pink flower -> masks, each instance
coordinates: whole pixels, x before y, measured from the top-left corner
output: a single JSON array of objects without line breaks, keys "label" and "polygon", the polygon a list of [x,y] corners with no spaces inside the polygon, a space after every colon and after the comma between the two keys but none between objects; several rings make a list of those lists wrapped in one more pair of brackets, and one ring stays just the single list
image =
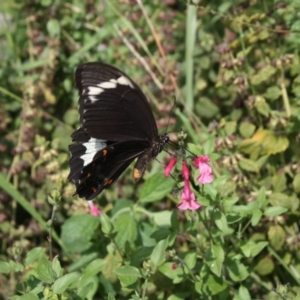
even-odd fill
[{"label": "pink flower", "polygon": [[195,200],[195,196],[191,189],[190,188],[189,182],[190,181],[186,180],[184,182],[184,187],[183,192],[181,196],[181,203],[177,205],[178,208],[182,210],[187,210],[187,209],[191,210],[195,210],[199,208],[201,205],[197,202]]},{"label": "pink flower", "polygon": [[200,174],[200,175],[197,179],[197,181],[203,184],[211,183],[213,180],[213,176],[212,169],[209,165],[208,162],[210,162],[210,160],[209,156],[205,155],[204,156],[196,157],[194,160],[194,165],[199,168]]},{"label": "pink flower", "polygon": [[185,160],[183,160],[182,163],[182,175],[184,179],[184,181],[188,181],[189,179],[189,170],[188,168]]},{"label": "pink flower", "polygon": [[165,168],[164,173],[165,177],[168,177],[170,174],[177,161],[177,157],[175,156],[173,157],[172,157],[169,163]]},{"label": "pink flower", "polygon": [[90,208],[90,211],[91,215],[96,216],[100,216],[101,214],[101,210],[92,202],[94,201],[88,201],[88,204]]}]

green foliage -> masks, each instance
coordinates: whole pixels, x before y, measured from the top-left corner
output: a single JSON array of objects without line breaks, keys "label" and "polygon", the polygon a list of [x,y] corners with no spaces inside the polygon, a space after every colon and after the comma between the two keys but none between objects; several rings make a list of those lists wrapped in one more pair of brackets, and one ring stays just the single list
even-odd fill
[{"label": "green foliage", "polygon": [[[0,94],[0,156],[0,230],[1,238],[0,265],[1,299],[31,300],[36,299],[172,299],[300,299],[299,211],[300,175],[299,129],[300,125],[300,62],[299,1],[291,0],[284,2],[264,1],[263,6],[258,2],[211,1],[206,3],[195,1],[77,1],[30,0],[22,1],[1,0],[0,9]],[[173,178],[164,178],[162,165],[154,161],[147,171],[142,182],[134,186],[127,171],[110,189],[103,192],[97,200],[103,209],[100,217],[89,216],[86,202],[73,196],[75,187],[67,182],[70,135],[78,125],[77,98],[72,77],[77,64],[89,61],[100,61],[115,65],[126,72],[142,87],[150,101],[161,132],[183,130],[187,133],[186,142],[188,150],[196,155],[209,155],[214,172],[214,182],[200,186],[197,181],[200,172],[191,166],[192,189],[202,206],[196,211],[177,210],[182,187],[181,167],[177,164]],[[157,159],[168,164],[162,153]],[[177,103],[172,110],[175,94]]]}]

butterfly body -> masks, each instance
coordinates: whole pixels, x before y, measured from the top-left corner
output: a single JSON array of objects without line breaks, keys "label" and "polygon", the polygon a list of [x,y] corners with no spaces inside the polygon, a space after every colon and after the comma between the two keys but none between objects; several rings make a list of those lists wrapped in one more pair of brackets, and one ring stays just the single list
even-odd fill
[{"label": "butterfly body", "polygon": [[154,118],[149,103],[141,90],[126,74],[111,66],[101,63],[88,63],[79,66],[75,73],[75,80],[79,93],[79,108],[81,127],[74,132],[71,137],[74,143],[69,146],[71,157],[69,162],[70,166],[70,173],[68,179],[76,185],[76,194],[89,200],[93,199],[104,189],[110,186],[137,157],[137,161],[133,170],[133,181],[138,181],[143,175],[149,162],[158,155],[169,140],[167,135],[159,136]]}]

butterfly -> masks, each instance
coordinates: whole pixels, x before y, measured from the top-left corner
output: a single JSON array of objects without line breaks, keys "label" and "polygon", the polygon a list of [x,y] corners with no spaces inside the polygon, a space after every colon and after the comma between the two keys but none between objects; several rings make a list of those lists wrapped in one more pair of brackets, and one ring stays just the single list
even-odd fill
[{"label": "butterfly", "polygon": [[81,127],[76,130],[71,136],[73,143],[68,147],[71,155],[69,162],[70,172],[68,180],[76,185],[76,194],[87,200],[93,200],[102,190],[111,186],[132,162],[137,158],[132,175],[136,183],[143,175],[149,162],[157,156],[163,149],[169,138],[167,134],[159,136],[157,126],[150,106],[144,94],[135,82],[119,69],[107,64],[96,62],[91,62],[77,66],[75,73],[75,83],[79,93],[79,110]]}]

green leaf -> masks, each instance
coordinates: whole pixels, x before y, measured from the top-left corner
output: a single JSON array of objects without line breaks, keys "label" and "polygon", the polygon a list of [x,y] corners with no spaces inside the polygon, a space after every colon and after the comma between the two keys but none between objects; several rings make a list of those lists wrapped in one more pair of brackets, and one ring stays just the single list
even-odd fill
[{"label": "green leaf", "polygon": [[263,209],[264,208],[266,207],[269,202],[269,201],[266,197],[265,192],[265,188],[263,187],[261,187],[258,193],[257,200],[258,205],[259,203],[259,208]]},{"label": "green leaf", "polygon": [[103,270],[106,266],[107,265],[107,261],[103,260],[105,259],[96,259],[91,262],[90,263],[85,269],[83,275],[84,273],[84,277],[89,277],[97,274]]},{"label": "green leaf", "polygon": [[232,212],[242,215],[244,214],[245,215],[252,213],[253,209],[253,207],[251,207],[248,205],[234,205],[236,206],[232,206],[231,209]]},{"label": "green leaf", "polygon": [[183,276],[184,272],[182,267],[176,265],[176,268],[174,268],[174,263],[169,262],[165,262],[167,263],[164,263],[160,266],[159,266],[158,270],[167,277],[171,279],[172,279],[173,283],[179,283],[183,281]]},{"label": "green leaf", "polygon": [[259,261],[255,267],[255,270],[259,273],[257,274],[262,275],[264,276],[272,273],[275,267],[275,265],[271,257],[270,256],[266,256]]},{"label": "green leaf", "polygon": [[60,24],[58,20],[56,19],[50,19],[47,23],[47,29],[49,33],[50,36],[54,37],[59,35],[60,33]]},{"label": "green leaf", "polygon": [[275,193],[276,192],[281,192],[285,191],[285,190],[287,186],[287,178],[285,173],[283,172],[277,172],[272,176],[272,180],[271,182]]},{"label": "green leaf", "polygon": [[256,162],[250,159],[242,158],[238,160],[238,162],[241,169],[245,170],[246,171],[258,173],[259,171],[259,167]]},{"label": "green leaf", "polygon": [[237,122],[235,121],[226,121],[224,128],[226,135],[230,135],[234,134],[236,130]]},{"label": "green leaf", "polygon": [[179,226],[179,222],[177,210],[174,209],[172,212],[171,217],[171,226],[174,231],[177,230],[178,226]]},{"label": "green leaf", "polygon": [[100,217],[101,229],[102,232],[107,235],[108,234],[112,233],[113,231],[113,226],[109,217],[103,212],[102,212]]},{"label": "green leaf", "polygon": [[41,5],[46,7],[50,5],[51,5],[53,0],[41,0],[40,3]]},{"label": "green leaf", "polygon": [[282,248],[286,241],[286,234],[284,229],[279,225],[272,225],[269,227],[268,234],[268,238],[272,247],[276,250],[280,250]]},{"label": "green leaf", "polygon": [[216,225],[224,234],[228,234],[232,232],[232,230],[228,227],[227,220],[225,214],[218,209],[216,209],[213,211],[212,218]]},{"label": "green leaf", "polygon": [[[98,253],[94,252],[89,252],[86,254],[84,254],[79,257],[69,266],[68,271],[70,272],[75,271],[81,268],[83,268],[90,262],[96,259],[99,255]],[[94,251],[96,251],[95,249]]]},{"label": "green leaf", "polygon": [[168,238],[165,239],[160,241],[157,244],[154,248],[151,254],[150,259],[154,266],[157,267],[164,263],[165,259],[166,259],[166,255],[165,251],[168,246]]},{"label": "green leaf", "polygon": [[6,262],[2,261],[0,261],[0,273],[3,273],[8,274],[11,270],[10,264]]},{"label": "green leaf", "polygon": [[[203,153],[206,154],[212,154],[215,148],[215,137],[211,135],[209,135],[203,146]],[[213,102],[209,100],[208,102],[212,103]],[[218,107],[217,108],[218,110]]]},{"label": "green leaf", "polygon": [[89,277],[90,282],[87,282],[80,280],[78,284],[77,296],[82,297],[78,299],[86,299],[90,300],[95,299],[94,296],[97,290],[98,285],[97,283],[97,279],[94,277]]},{"label": "green leaf", "polygon": [[270,113],[270,108],[268,104],[266,103],[265,99],[261,96],[256,96],[255,98],[255,102],[254,106],[260,114],[266,117],[268,117]]},{"label": "green leaf", "polygon": [[193,269],[195,267],[197,259],[197,253],[195,252],[190,252],[185,256],[184,260],[189,269]]},{"label": "green leaf", "polygon": [[19,297],[18,296],[18,300],[39,300],[40,298],[36,295],[33,293],[28,293],[23,295]]},{"label": "green leaf", "polygon": [[236,203],[239,199],[239,197],[234,196],[232,197],[228,197],[223,199],[222,201],[224,206],[231,206]]},{"label": "green leaf", "polygon": [[222,291],[226,289],[228,285],[227,284],[221,277],[216,276],[212,274],[213,275],[209,275],[207,279],[206,284],[208,287],[212,295],[216,295],[220,293]]},{"label": "green leaf", "polygon": [[254,85],[258,85],[270,79],[276,72],[276,68],[270,65],[266,65],[265,67],[260,69],[258,73],[251,77],[251,83]]},{"label": "green leaf", "polygon": [[241,249],[246,258],[253,257],[254,257],[260,253],[263,249],[264,248],[268,245],[268,242],[260,242],[256,243],[252,241],[248,241],[246,242],[242,242],[242,244]]},{"label": "green leaf", "polygon": [[297,20],[293,21],[290,30],[291,28],[291,31],[299,32],[300,30],[300,20]]},{"label": "green leaf", "polygon": [[290,210],[295,211],[298,209],[299,205],[299,200],[296,196],[292,195],[292,196],[284,194],[285,193],[273,193],[269,196],[269,200],[270,202],[273,206],[278,206],[286,208]]},{"label": "green leaf", "polygon": [[158,201],[165,197],[166,195],[170,193],[175,183],[173,179],[171,178],[165,178],[163,174],[163,172],[160,172],[156,174],[147,179],[142,188],[140,195],[139,202],[143,203],[150,202]]},{"label": "green leaf", "polygon": [[293,181],[293,185],[295,193],[300,194],[300,173],[297,173],[294,178]]},{"label": "green leaf", "polygon": [[247,122],[242,122],[239,128],[239,131],[243,138],[250,138],[253,134],[255,132],[256,126],[251,123],[246,121]]},{"label": "green leaf", "polygon": [[[171,218],[172,212],[167,210],[164,210],[164,211],[153,213],[152,212],[152,217],[154,222],[157,226],[167,228],[171,227]],[[176,213],[177,218],[178,220],[178,217]],[[177,211],[175,210],[174,210],[175,212]]]},{"label": "green leaf", "polygon": [[67,274],[57,279],[54,283],[52,287],[53,291],[53,293],[60,294],[61,294],[72,284],[78,281],[81,275],[81,274],[77,272],[74,272]]},{"label": "green leaf", "polygon": [[278,99],[282,94],[281,89],[277,86],[271,86],[270,88],[269,86],[264,94],[264,97],[267,99],[274,100]]},{"label": "green leaf", "polygon": [[215,275],[219,277],[221,276],[222,266],[222,265],[224,261],[224,252],[223,248],[219,245],[212,245],[207,251],[206,255],[205,256],[205,262],[209,268]]},{"label": "green leaf", "polygon": [[240,295],[241,299],[246,300],[250,300],[252,299],[249,292],[247,288],[241,285],[239,289],[239,297]]},{"label": "green leaf", "polygon": [[116,299],[112,293],[109,293],[108,296],[108,300],[116,300]]},{"label": "green leaf", "polygon": [[128,212],[120,215],[115,219],[114,223],[114,227],[117,234],[115,238],[115,242],[118,246],[118,247],[122,248],[124,247],[126,242],[133,243],[137,238],[138,233],[137,228],[137,224],[135,220],[132,215],[131,211]]},{"label": "green leaf", "polygon": [[58,257],[55,257],[53,260],[52,265],[52,269],[56,276],[56,277],[60,277],[62,276],[64,272],[63,268],[62,268],[59,259],[58,261]]},{"label": "green leaf", "polygon": [[121,283],[122,287],[126,287],[131,285],[135,283],[140,277],[141,279],[141,275],[138,269],[134,267],[130,266],[123,266],[121,267],[116,269],[115,272],[117,275]]},{"label": "green leaf", "polygon": [[77,290],[76,296],[82,297],[80,299],[92,300],[96,298],[95,295],[98,289],[99,285],[99,275],[94,275],[89,276],[85,274],[79,279],[79,280],[70,285],[69,289]]},{"label": "green leaf", "polygon": [[244,264],[241,263],[241,261],[230,259],[232,258],[227,258],[225,261],[224,266],[228,272],[229,276],[233,281],[237,282],[245,280],[249,275],[249,273],[247,270],[247,269]]},{"label": "green leaf", "polygon": [[252,226],[256,226],[259,222],[263,214],[261,210],[257,208],[255,210],[254,208],[251,218],[251,224]]},{"label": "green leaf", "polygon": [[63,224],[61,237],[69,251],[74,253],[77,252],[82,252],[87,249],[91,246],[90,240],[94,234],[96,229],[99,225],[100,222],[99,219],[91,215],[86,214],[74,216],[70,218]]},{"label": "green leaf", "polygon": [[241,151],[250,155],[251,160],[256,160],[259,156],[275,154],[277,153],[284,152],[288,148],[289,144],[289,140],[284,136],[282,136],[270,130],[266,130],[261,128],[259,128],[252,137],[244,140],[240,143],[240,147]]},{"label": "green leaf", "polygon": [[32,265],[35,261],[39,260],[42,256],[45,256],[45,249],[41,247],[37,247],[32,249],[27,253],[25,260],[25,264],[28,265]]},{"label": "green leaf", "polygon": [[288,211],[288,209],[283,207],[277,206],[275,207],[269,207],[265,209],[264,214],[266,216],[270,217],[274,217],[282,214]]},{"label": "green leaf", "polygon": [[52,268],[52,264],[50,263],[46,257],[42,256],[39,260],[37,268],[37,274],[39,279],[48,283],[52,283],[54,280],[54,276]]},{"label": "green leaf", "polygon": [[184,300],[188,298],[190,294],[187,292],[182,292],[180,293],[175,293],[171,295],[166,299],[168,300]]},{"label": "green leaf", "polygon": [[228,213],[227,212],[226,217],[228,224],[232,224],[240,221],[243,217],[243,216],[238,213]]}]

